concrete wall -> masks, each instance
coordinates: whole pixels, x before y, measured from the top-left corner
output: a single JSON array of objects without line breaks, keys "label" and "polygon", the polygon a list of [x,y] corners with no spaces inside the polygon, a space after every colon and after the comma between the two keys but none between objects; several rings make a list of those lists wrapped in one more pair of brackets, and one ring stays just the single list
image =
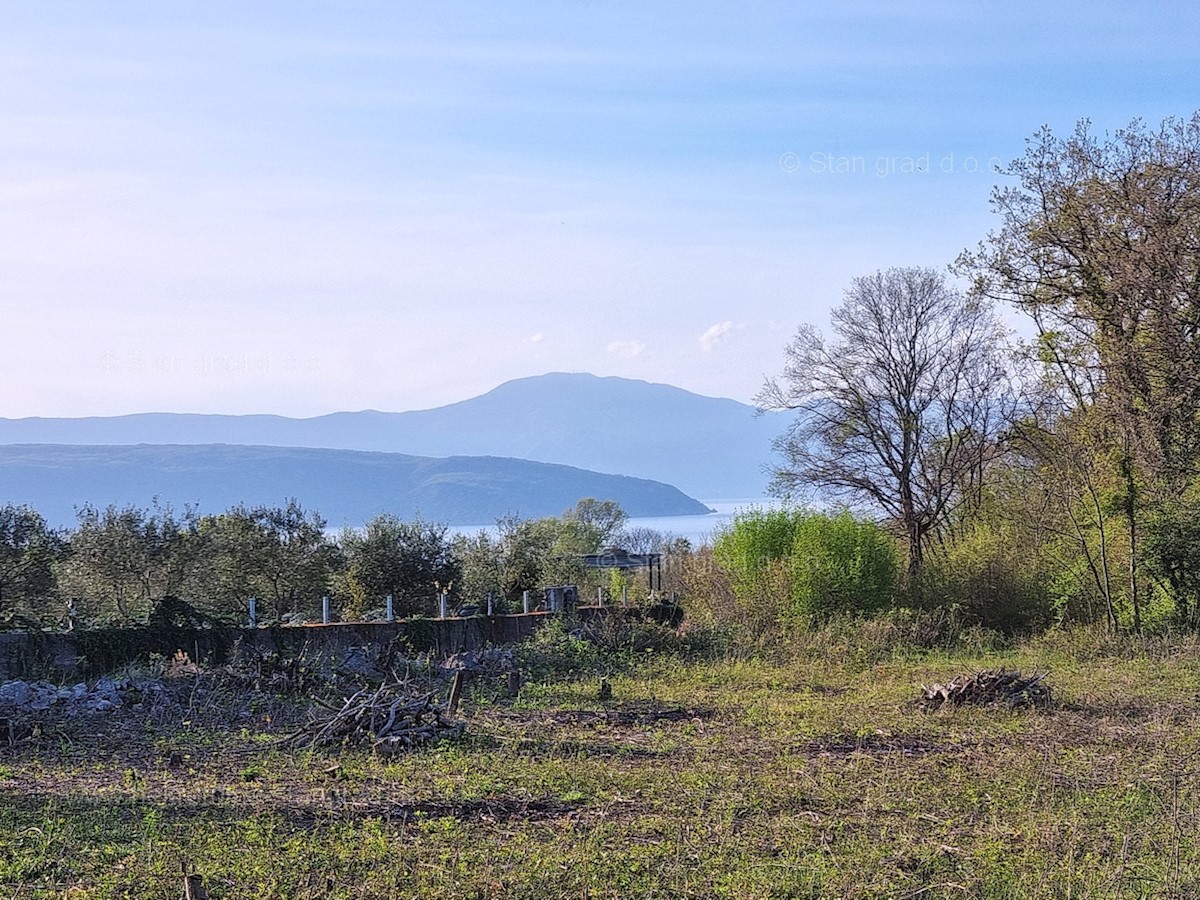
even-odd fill
[{"label": "concrete wall", "polygon": [[[443,657],[460,651],[521,641],[556,614],[544,612],[487,617],[432,619],[280,627],[203,629],[163,628],[109,629],[58,634],[17,632],[0,633],[0,682],[16,679],[94,677],[128,663],[148,660],[152,653],[168,658],[183,649],[194,660],[221,664],[245,649],[277,653],[282,656],[339,654],[357,646],[379,649],[395,646],[400,652],[430,652]],[[598,613],[585,608],[578,611],[585,619]]]}]

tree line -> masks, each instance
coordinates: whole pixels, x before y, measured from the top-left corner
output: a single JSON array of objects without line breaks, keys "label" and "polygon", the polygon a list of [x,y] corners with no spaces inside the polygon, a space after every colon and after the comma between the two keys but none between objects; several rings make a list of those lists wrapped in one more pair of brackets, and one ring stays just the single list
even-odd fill
[{"label": "tree line", "polygon": [[246,623],[250,597],[256,598],[259,622],[282,623],[321,620],[322,597],[330,596],[341,620],[383,618],[385,598],[391,594],[396,617],[434,615],[439,594],[447,593],[453,603],[482,603],[490,592],[498,609],[519,609],[522,593],[560,583],[619,591],[622,576],[585,570],[578,557],[617,544],[642,552],[664,549],[667,539],[656,532],[632,527],[617,503],[586,498],[560,516],[526,520],[513,515],[499,520],[495,530],[456,536],[444,525],[381,514],[363,527],[331,535],[322,517],[293,500],[279,506],[236,506],[214,516],[162,504],[79,508],[73,529],[52,529],[35,509],[10,503],[0,507],[0,627],[25,629],[110,626],[167,622],[192,625]]},{"label": "tree line", "polygon": [[[812,607],[800,587],[815,562],[846,577],[860,571],[859,588],[846,594],[847,609],[865,611],[876,599],[881,550],[872,537],[875,527],[899,539],[903,559],[895,567],[892,605],[970,607],[984,621],[1007,621],[1030,629],[1051,621],[1102,621],[1115,628],[1200,626],[1200,115],[1152,126],[1137,121],[1111,135],[1097,136],[1084,121],[1066,138],[1044,127],[1007,169],[991,201],[999,226],[942,272],[920,267],[889,269],[854,280],[834,313],[829,337],[805,325],[787,348],[783,375],[768,382],[758,400],[762,407],[797,411],[793,426],[777,442],[776,494],[796,500],[812,489],[844,502],[852,521],[826,522],[841,542],[815,557],[801,547],[812,529],[810,517],[766,514],[744,518],[739,542],[753,544],[757,533],[788,544],[791,611]],[[749,553],[759,582],[777,556],[769,546],[750,551],[727,536],[724,557],[750,596],[744,561]],[[1012,343],[999,315],[1004,308],[1020,314],[1033,338]]]}]

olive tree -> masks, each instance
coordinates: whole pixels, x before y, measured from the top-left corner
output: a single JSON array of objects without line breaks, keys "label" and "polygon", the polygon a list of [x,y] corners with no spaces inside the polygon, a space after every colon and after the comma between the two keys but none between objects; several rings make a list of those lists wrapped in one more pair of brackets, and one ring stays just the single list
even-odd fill
[{"label": "olive tree", "polygon": [[62,543],[60,536],[50,529],[41,515],[30,507],[8,503],[0,507],[0,623],[10,622],[43,624],[48,618],[46,608],[56,589],[53,564],[61,555]]},{"label": "olive tree", "polygon": [[262,505],[251,507],[239,504],[220,514],[202,519],[199,527],[210,548],[208,580],[217,594],[226,614],[235,609],[242,612],[249,596],[264,597],[276,621],[292,616],[314,616],[320,596],[329,591],[333,577],[341,570],[343,560],[339,548],[325,535],[325,521],[318,513],[305,511],[294,498],[281,507]]},{"label": "olive tree", "polygon": [[462,566],[456,556],[446,526],[428,523],[420,519],[405,522],[392,515],[384,514],[373,519],[359,532],[349,532],[342,541],[352,593],[360,593],[359,606],[373,599],[376,603],[388,593],[394,597],[396,615],[409,616],[431,612],[438,591],[460,581]]},{"label": "olive tree", "polygon": [[70,535],[69,552],[62,568],[60,583],[64,594],[81,601],[83,614],[97,621],[126,624],[146,621],[162,599],[179,596],[196,575],[204,552],[204,540],[200,534],[196,512],[188,506],[179,514],[171,506],[154,501],[150,508],[110,505],[102,510],[87,504],[77,510],[78,528]]}]

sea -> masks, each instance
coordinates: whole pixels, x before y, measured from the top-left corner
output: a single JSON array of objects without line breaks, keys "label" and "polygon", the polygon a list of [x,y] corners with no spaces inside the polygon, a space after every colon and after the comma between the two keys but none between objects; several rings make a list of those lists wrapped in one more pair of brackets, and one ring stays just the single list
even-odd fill
[{"label": "sea", "polygon": [[[710,544],[718,529],[730,522],[737,514],[746,510],[775,508],[780,504],[779,500],[771,498],[753,498],[732,500],[700,500],[713,512],[699,515],[649,517],[630,517],[626,527],[642,527],[652,529],[670,537],[685,538],[695,547]],[[452,534],[474,535],[480,531],[496,534],[495,523],[475,525],[450,525],[448,531]]]}]

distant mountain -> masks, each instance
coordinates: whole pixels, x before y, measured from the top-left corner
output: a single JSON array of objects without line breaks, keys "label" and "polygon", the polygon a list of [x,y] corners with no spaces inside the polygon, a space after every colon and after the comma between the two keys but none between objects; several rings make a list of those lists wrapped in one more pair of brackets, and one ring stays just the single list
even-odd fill
[{"label": "distant mountain", "polygon": [[326,448],[399,452],[425,456],[479,455],[520,458],[667,482],[695,497],[737,499],[763,496],[768,478],[763,470],[770,460],[772,439],[786,427],[778,415],[756,417],[752,407],[733,400],[705,397],[668,385],[585,374],[552,373],[508,382],[483,395],[439,408],[407,412],[346,412],[302,419],[268,415],[235,416],[157,413],[98,418],[58,419],[40,418],[0,419],[0,443],[123,444],[231,444]]},{"label": "distant mountain", "polygon": [[178,507],[194,502],[202,513],[217,513],[237,503],[281,504],[296,496],[306,508],[318,510],[331,526],[357,525],[384,511],[409,520],[418,514],[430,521],[452,524],[485,524],[512,512],[527,517],[558,515],[585,497],[614,500],[633,516],[669,516],[707,513],[708,508],[669,485],[649,480],[590,472],[572,467],[505,458],[457,456],[438,460],[395,453],[255,446],[203,445],[76,446],[72,445],[0,445],[0,502],[29,503],[57,526],[74,523],[74,507],[88,501],[101,508],[111,503],[148,506],[155,496]]}]

